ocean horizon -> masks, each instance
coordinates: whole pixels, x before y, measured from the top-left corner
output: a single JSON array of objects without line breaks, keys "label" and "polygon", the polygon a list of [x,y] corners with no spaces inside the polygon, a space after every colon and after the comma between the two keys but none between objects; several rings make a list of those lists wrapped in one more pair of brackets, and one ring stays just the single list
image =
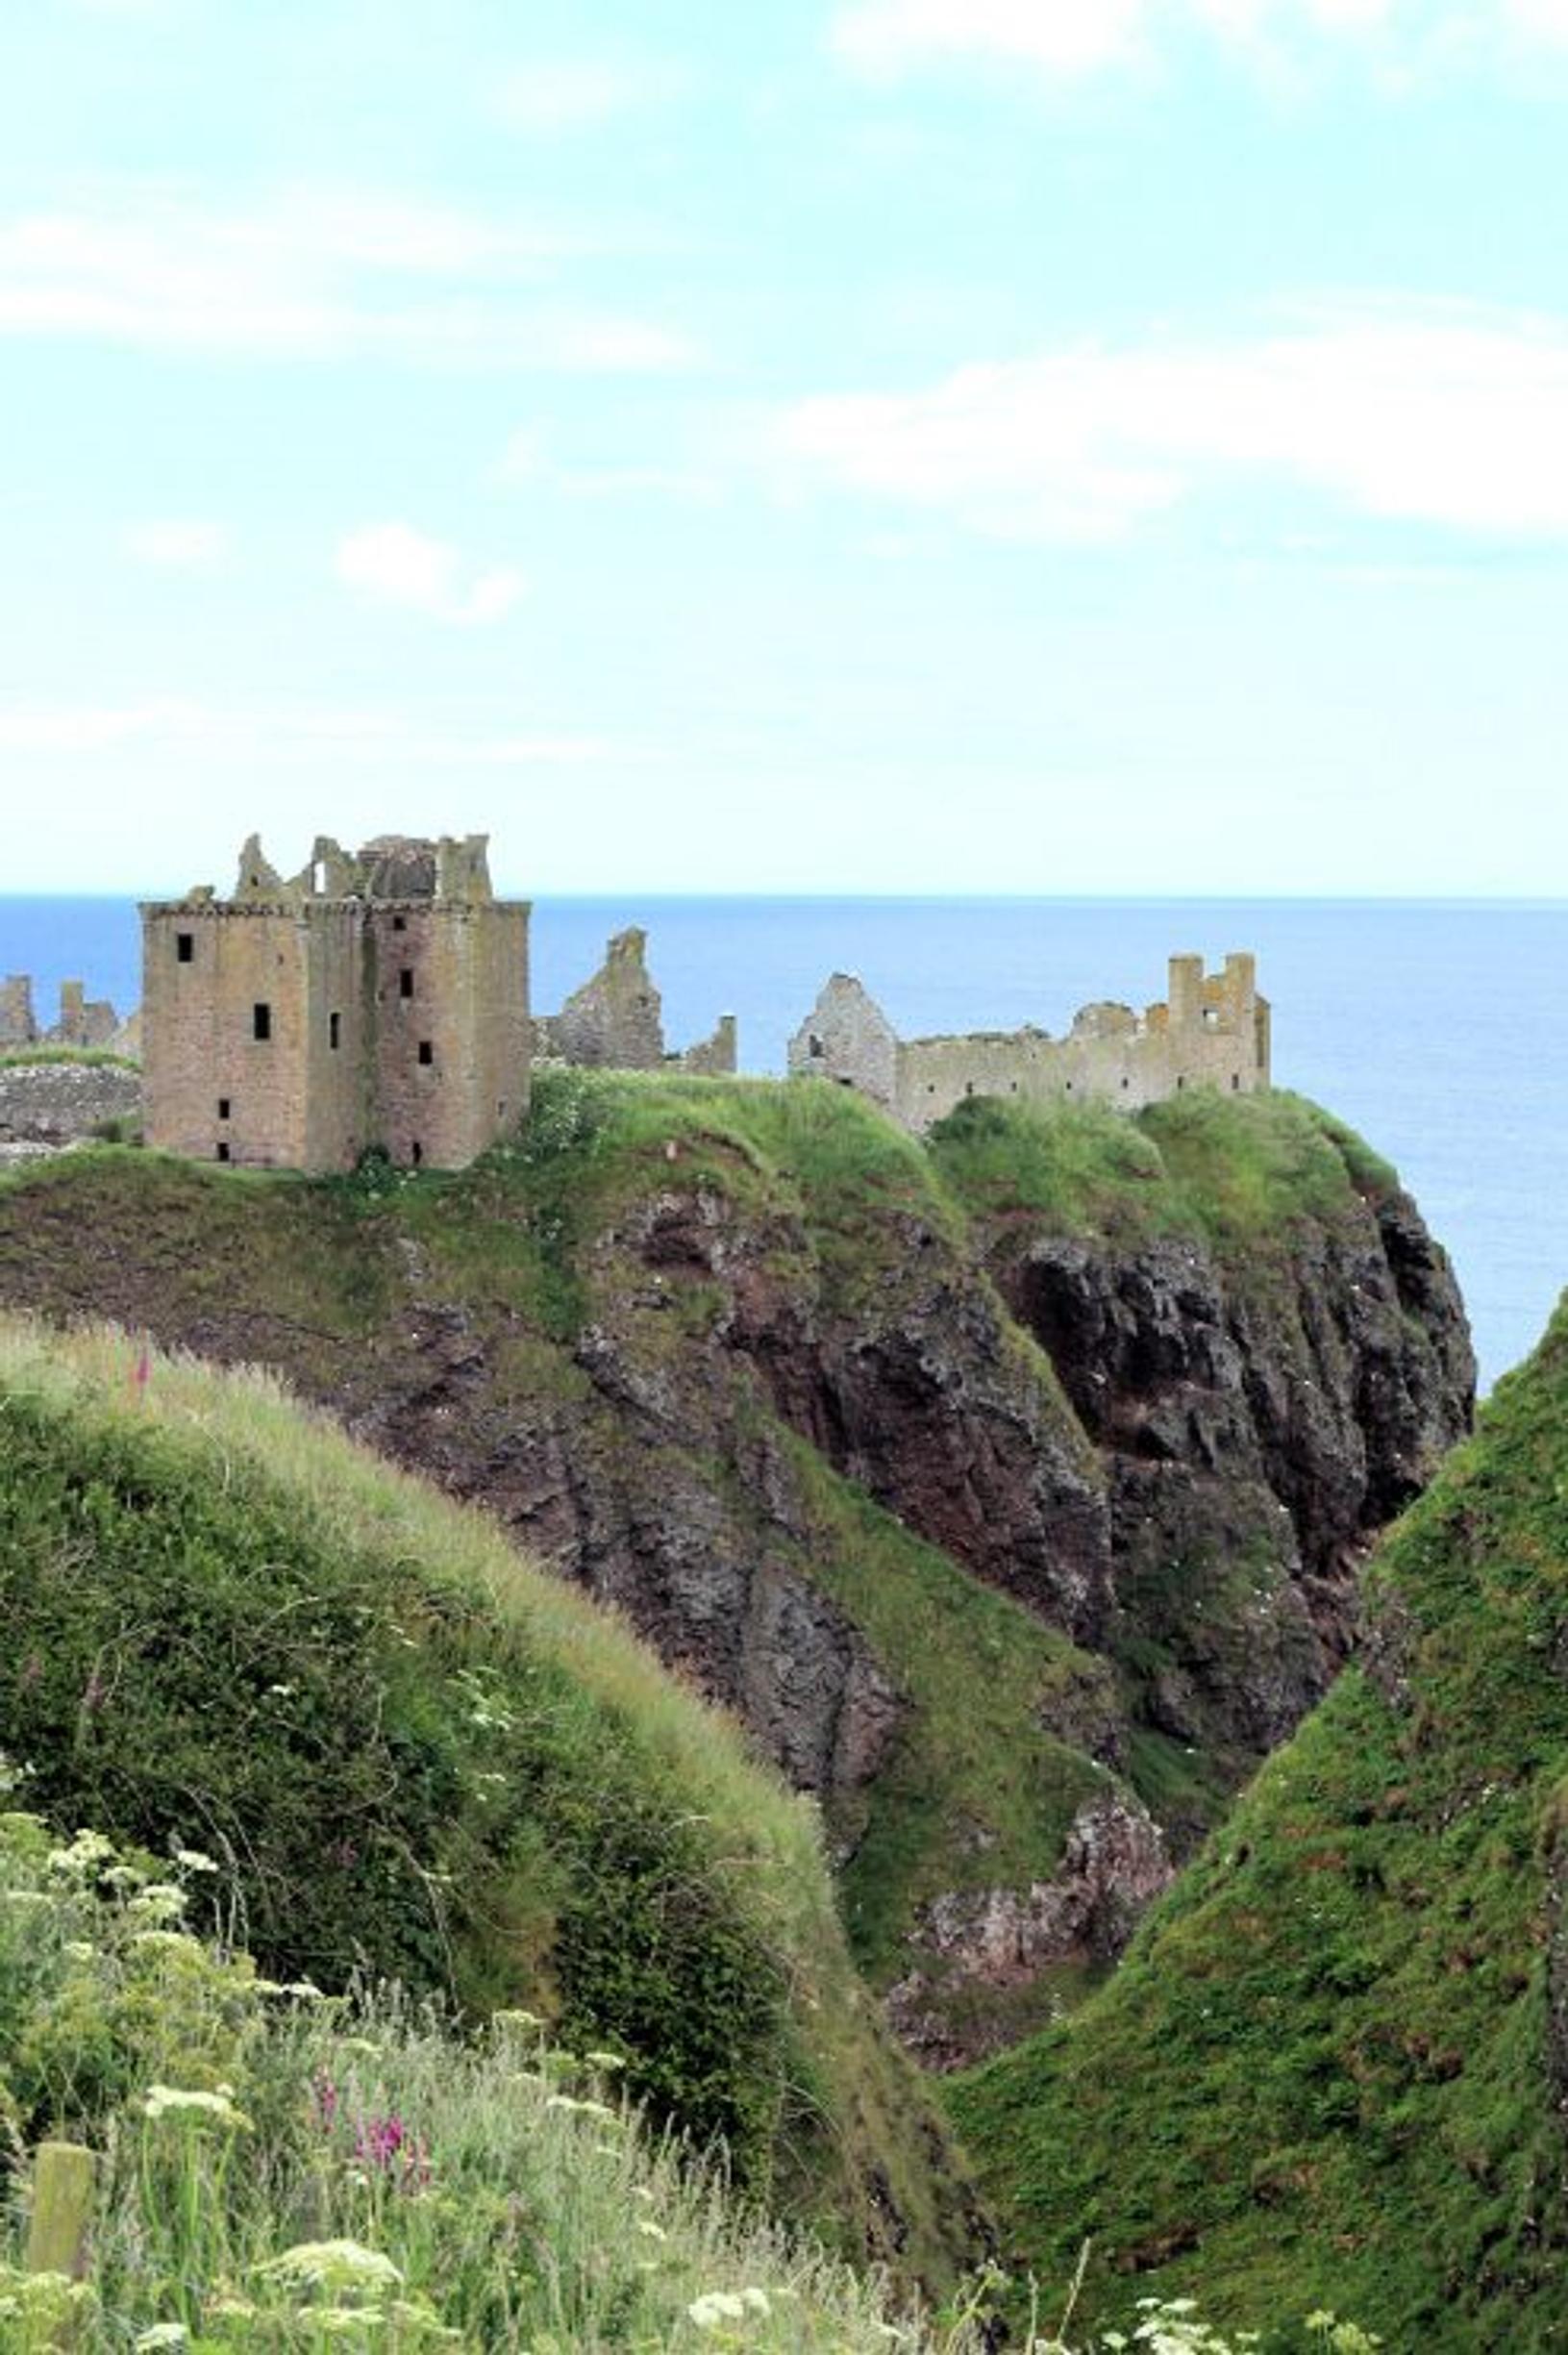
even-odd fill
[{"label": "ocean horizon", "polygon": [[[1331,1108],[1395,1164],[1457,1268],[1487,1386],[1532,1348],[1568,1276],[1568,1054],[1562,1034],[1568,902],[1556,900],[801,896],[674,896],[632,893],[534,898],[531,996],[547,1013],[597,966],[610,933],[643,924],[672,1047],[708,1035],[721,1012],[736,1015],[742,1071],[782,1072],[787,1043],[831,971],[856,971],[905,1035],[1036,1025],[1059,1036],[1080,1005],[1108,998],[1138,1006],[1164,996],[1169,955],[1200,950],[1213,965],[1233,948],[1257,952],[1259,987],[1272,1004],[1274,1080]],[[0,971],[32,974],[39,1023],[53,1020],[60,982],[74,977],[126,1014],[139,999],[139,928],[133,897],[0,896]]]}]

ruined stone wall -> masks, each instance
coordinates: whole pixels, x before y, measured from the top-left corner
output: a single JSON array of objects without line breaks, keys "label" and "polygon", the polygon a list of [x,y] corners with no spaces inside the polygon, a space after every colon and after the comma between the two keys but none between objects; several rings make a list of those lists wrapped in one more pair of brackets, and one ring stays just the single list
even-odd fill
[{"label": "ruined stone wall", "polygon": [[31,978],[26,975],[12,975],[0,982],[0,1049],[24,1047],[33,1043],[37,1036]]},{"label": "ruined stone wall", "polygon": [[733,1015],[722,1015],[711,1037],[696,1043],[666,1060],[682,1071],[692,1075],[721,1077],[734,1075],[737,1069],[738,1045],[736,1020]]},{"label": "ruined stone wall", "polygon": [[1256,990],[1255,960],[1234,953],[1218,975],[1205,975],[1202,958],[1180,957],[1170,960],[1170,997],[1137,1015],[1126,1005],[1101,1004],[1083,1009],[1065,1040],[1031,1027],[1015,1032],[900,1040],[862,986],[851,976],[834,975],[789,1049],[790,1072],[818,1072],[865,1092],[918,1134],[974,1096],[1024,1102],[1094,1097],[1131,1111],[1193,1087],[1209,1086],[1228,1092],[1248,1092],[1269,1085],[1269,1015]]},{"label": "ruined stone wall", "polygon": [[193,1158],[262,1166],[309,1167],[305,1084],[310,1011],[310,928],[302,912],[208,902],[154,906],[143,911],[143,1064],[147,1143]]},{"label": "ruined stone wall", "polygon": [[108,1000],[87,1001],[81,980],[65,980],[60,985],[59,1018],[49,1029],[40,1029],[36,1016],[32,978],[27,975],[12,975],[0,982],[0,1050],[22,1048],[37,1044],[58,1044],[81,1049],[120,1048],[125,1034],[112,1006]]},{"label": "ruined stone wall", "polygon": [[519,1120],[528,1101],[531,1040],[527,1003],[527,907],[521,903],[411,901],[400,907],[374,906],[368,915],[378,1140],[400,1165],[460,1167]]},{"label": "ruined stone wall", "polygon": [[900,1112],[900,1042],[889,1022],[857,977],[838,973],[826,984],[810,1015],[789,1043],[786,1066],[792,1075],[816,1074],[855,1088],[890,1112]]},{"label": "ruined stone wall", "polygon": [[602,968],[566,1000],[549,1025],[550,1053],[579,1066],[619,1069],[656,1069],[665,1058],[660,995],[646,967],[646,932],[634,926],[611,938]]},{"label": "ruined stone wall", "polygon": [[0,1071],[0,1159],[6,1147],[55,1150],[115,1127],[132,1127],[140,1115],[141,1085],[139,1074],[122,1065],[62,1062],[31,1064]]}]

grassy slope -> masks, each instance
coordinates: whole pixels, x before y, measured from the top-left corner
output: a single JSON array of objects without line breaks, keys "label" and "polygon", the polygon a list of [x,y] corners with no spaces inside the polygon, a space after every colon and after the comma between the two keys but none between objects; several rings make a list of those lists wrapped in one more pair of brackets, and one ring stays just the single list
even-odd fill
[{"label": "grassy slope", "polygon": [[475,2009],[522,2000],[559,2021],[561,2034],[625,2050],[633,2089],[701,2134],[723,2134],[746,2175],[874,2241],[871,2176],[885,2168],[918,2265],[939,2272],[949,2233],[927,2162],[929,2123],[908,2075],[879,2037],[843,1948],[811,1811],[749,1764],[737,1732],[679,1689],[612,1620],[518,1558],[486,1522],[380,1465],[258,1378],[218,1378],[188,1364],[155,1361],[143,1385],[124,1337],[85,1335],[62,1346],[13,1324],[0,1329],[0,1596],[8,1639],[0,1667],[0,1743],[35,1768],[37,1802],[59,1823],[89,1821],[158,1847],[191,1838],[232,1865],[250,1939],[275,1968],[338,1980],[356,1963],[451,1992]]},{"label": "grassy slope", "polygon": [[1395,2346],[1529,2349],[1568,2344],[1562,2092],[1549,2067],[1549,1951],[1562,1941],[1559,1848],[1568,1787],[1568,1313],[1561,1312],[1534,1360],[1500,1387],[1479,1431],[1382,1546],[1370,1573],[1370,1610],[1395,1707],[1363,1672],[1352,1672],[1262,1773],[1207,1851],[1144,1927],[1115,1981],[1069,2026],[996,2061],[957,2091],[954,2103],[1030,2262],[1063,2279],[1085,2233],[1097,2245],[1089,2297],[1101,2315],[1126,2311],[1134,2292],[1203,2285],[1207,2311],[1236,2316],[1332,2305],[1382,2331]]},{"label": "grassy slope", "polygon": [[1342,1123],[1289,1090],[1241,1097],[1202,1090],[1166,1099],[1130,1118],[1107,1105],[1019,1107],[981,1099],[951,1116],[933,1135],[933,1159],[950,1192],[978,1218],[996,1223],[1028,1214],[1059,1232],[1100,1237],[1129,1248],[1160,1236],[1190,1236],[1207,1241],[1229,1273],[1252,1282],[1266,1274],[1306,1221],[1332,1230],[1355,1215],[1360,1202],[1397,1190],[1397,1174]]},{"label": "grassy slope", "polygon": [[[260,1977],[249,1956],[207,1948],[183,1931],[184,1907],[205,1869],[199,1857],[163,1866],[120,1855],[90,1832],[62,1848],[18,1802],[0,1759],[0,2340],[11,2355],[64,2343],[45,2322],[66,2286],[33,2283],[34,2327],[20,2317],[32,2170],[12,2156],[63,2133],[99,2153],[85,2317],[69,2343],[82,2353],[140,2344],[142,2331],[185,2332],[203,2348],[426,2347],[450,2341],[473,2349],[711,2346],[702,2300],[717,2305],[721,2345],[741,2337],[756,2355],[871,2355],[894,2340],[884,2289],[745,2208],[621,2104],[613,2052],[578,2057],[541,2038],[527,2014],[504,2014],[475,2037],[394,1988],[328,2000]],[[348,2244],[397,2269],[392,2286],[309,2288],[285,2252],[322,2242]],[[158,2113],[155,2084],[196,2097]],[[935,2354],[937,2341],[913,2328],[897,2342]],[[972,2342],[942,2334],[943,2355]]]}]

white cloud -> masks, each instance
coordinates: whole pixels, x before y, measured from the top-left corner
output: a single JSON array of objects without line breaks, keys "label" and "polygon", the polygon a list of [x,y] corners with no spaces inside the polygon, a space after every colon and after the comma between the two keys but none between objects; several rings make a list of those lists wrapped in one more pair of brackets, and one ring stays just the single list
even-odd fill
[{"label": "white cloud", "polygon": [[587,247],[582,241],[538,223],[369,191],[288,188],[248,211],[222,212],[189,194],[137,185],[100,191],[75,208],[0,218],[0,334],[86,338],[178,351],[308,358],[386,356],[434,364],[639,372],[687,366],[695,355],[685,338],[662,325],[539,302],[536,284]]},{"label": "white cloud", "polygon": [[492,103],[494,113],[510,127],[532,135],[551,135],[597,128],[635,111],[670,101],[686,87],[686,76],[667,62],[579,58],[535,60],[519,65],[505,77]]},{"label": "white cloud", "polygon": [[144,521],[128,527],[123,538],[129,553],[137,560],[157,567],[177,570],[203,571],[212,569],[224,553],[228,539],[223,527],[214,521],[196,518],[164,518]]},{"label": "white cloud", "polygon": [[1138,50],[1145,28],[1148,0],[864,0],[840,15],[834,30],[834,46],[853,63],[873,71],[897,70],[923,58],[980,53],[1022,61],[1055,74],[1074,75],[1124,61]]},{"label": "white cloud", "polygon": [[896,74],[926,62],[962,58],[1026,64],[1051,79],[1069,80],[1153,57],[1163,41],[1194,28],[1225,44],[1272,60],[1306,41],[1354,40],[1408,63],[1456,43],[1468,55],[1478,38],[1513,47],[1520,40],[1568,46],[1568,0],[850,0],[832,22],[831,44],[853,66],[873,74]]},{"label": "white cloud", "polygon": [[947,511],[971,527],[996,536],[1087,541],[1114,539],[1219,481],[1251,475],[1306,485],[1369,515],[1491,534],[1568,537],[1568,323],[1451,307],[1398,306],[1319,318],[1251,342],[1111,347],[1091,342],[1027,361],[968,366],[923,391],[816,396],[799,403],[777,422],[775,444],[797,473],[912,506]]},{"label": "white cloud", "polygon": [[335,567],[341,582],[368,598],[460,626],[486,625],[503,619],[525,590],[523,576],[511,567],[496,566],[466,574],[460,552],[450,544],[428,538],[405,523],[394,521],[365,527],[347,535],[338,544]]},{"label": "white cloud", "polygon": [[1504,0],[1504,18],[1518,35],[1529,40],[1568,47],[1568,0]]}]

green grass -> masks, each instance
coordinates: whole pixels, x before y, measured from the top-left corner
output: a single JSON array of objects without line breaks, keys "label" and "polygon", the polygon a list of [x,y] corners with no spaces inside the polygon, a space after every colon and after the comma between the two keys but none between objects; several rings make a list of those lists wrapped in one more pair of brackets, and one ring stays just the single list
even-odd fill
[{"label": "green grass", "polygon": [[1147,1921],[1113,1982],[1066,2027],[1002,2057],[955,2089],[953,2102],[1023,2262],[1063,2280],[1085,2234],[1095,2242],[1085,2313],[1102,2320],[1126,2315],[1134,2294],[1198,2288],[1220,2320],[1338,2306],[1402,2347],[1546,2349],[1568,2342],[1561,2111],[1568,2075],[1560,2020],[1568,1748],[1568,1313],[1560,1312],[1535,1359],[1498,1389],[1479,1430],[1378,1551],[1367,1581],[1371,1669],[1354,1669],[1263,1770],[1200,1859]]},{"label": "green grass", "polygon": [[0,1051],[0,1070],[47,1065],[74,1065],[93,1067],[113,1066],[139,1072],[140,1066],[135,1058],[106,1049],[41,1043],[32,1046]]},{"label": "green grass", "polygon": [[1022,1107],[983,1098],[962,1106],[932,1132],[931,1154],[947,1189],[970,1213],[996,1223],[1031,1216],[1058,1232],[1098,1237],[1129,1248],[1160,1236],[1193,1236],[1215,1245],[1228,1265],[1245,1267],[1260,1249],[1278,1256],[1305,1224],[1335,1226],[1355,1215],[1360,1203],[1397,1189],[1397,1175],[1346,1126],[1287,1090],[1241,1097],[1200,1089],[1169,1098],[1130,1116],[1101,1103]]},{"label": "green grass", "polygon": [[871,2178],[892,2185],[916,2265],[940,2269],[946,2238],[911,2081],[879,2036],[841,1942],[814,1812],[750,1763],[739,1732],[680,1689],[615,1621],[521,1559],[487,1522],[385,1466],[260,1376],[220,1378],[187,1362],[154,1360],[143,1383],[137,1344],[107,1331],[54,1343],[14,1323],[0,1328],[0,1597],[9,1638],[0,1669],[0,1741],[34,1766],[37,1804],[56,1823],[91,1822],[157,1848],[194,1840],[230,1870],[250,1942],[279,1974],[339,1983],[357,1965],[446,1993],[469,2014],[522,2001],[574,2041],[615,2045],[636,2095],[702,2140],[723,2139],[737,2175],[797,2207],[836,2210],[850,2236],[876,2237]]},{"label": "green grass", "polygon": [[[75,2308],[82,2351],[128,2347],[157,2328],[210,2348],[468,2347],[476,2350],[746,2347],[761,2355],[868,2355],[899,2339],[915,2355],[956,2355],[977,2342],[962,2323],[938,2331],[894,2309],[889,2288],[746,2208],[722,2174],[653,2129],[624,2098],[619,2050],[570,2052],[517,2011],[474,2031],[394,1987],[359,1987],[338,2000],[263,1977],[248,1954],[204,1944],[186,1928],[194,1895],[224,1878],[199,1850],[163,1863],[120,1853],[94,1835],[54,1841],[0,1764],[0,2342],[14,2355],[54,2342],[50,2319]],[[36,2172],[23,2154],[64,2136],[97,2153],[87,2277],[79,2292],[21,2271]],[[335,2251],[310,2279],[306,2250]]]},{"label": "green grass", "polygon": [[[858,1961],[882,1985],[919,1962],[940,1969],[920,1930],[926,1907],[940,1893],[983,1888],[1025,1888],[1055,1873],[1073,1816],[1083,1802],[1114,1787],[1114,1776],[1044,1728],[1050,1723],[1109,1724],[1116,1709],[1109,1669],[1007,1597],[975,1581],[826,1467],[803,1442],[781,1433],[823,1538],[812,1553],[814,1578],[859,1629],[909,1706],[890,1760],[870,1790],[842,1799],[832,1820],[854,1846],[842,1873],[842,1904]],[[1075,1984],[1069,1970],[1056,1994]]]}]

